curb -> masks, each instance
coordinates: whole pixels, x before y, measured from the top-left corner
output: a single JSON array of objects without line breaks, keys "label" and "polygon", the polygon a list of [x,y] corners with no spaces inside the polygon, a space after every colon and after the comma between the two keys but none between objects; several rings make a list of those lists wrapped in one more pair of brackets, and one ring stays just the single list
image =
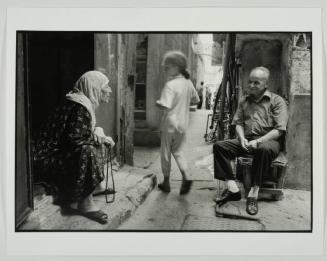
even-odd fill
[{"label": "curb", "polygon": [[52,196],[44,196],[42,200],[45,204],[39,204],[30,215],[24,224],[20,227],[18,231],[107,231],[114,230],[120,226],[125,221],[129,218],[144,201],[149,194],[157,184],[157,178],[155,174],[144,169],[132,167],[127,167],[115,173],[116,177],[121,189],[116,193],[114,202],[110,204],[105,203],[104,196],[94,197],[95,200],[102,210],[109,214],[109,223],[102,225],[87,218],[79,215],[63,216],[61,213],[60,207],[52,204]]},{"label": "curb", "polygon": [[132,216],[132,215],[136,210],[144,201],[149,194],[157,184],[157,178],[155,174],[148,174],[141,179],[136,185],[136,186],[126,191],[125,197],[118,200],[111,205],[112,209],[113,208],[117,207],[119,210],[114,216],[110,217],[110,221],[106,227],[106,229],[110,229],[110,230],[118,228],[122,223]]}]

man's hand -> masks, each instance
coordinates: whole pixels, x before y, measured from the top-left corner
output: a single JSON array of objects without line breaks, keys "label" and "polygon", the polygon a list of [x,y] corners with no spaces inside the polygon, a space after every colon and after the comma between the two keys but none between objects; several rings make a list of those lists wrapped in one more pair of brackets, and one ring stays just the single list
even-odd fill
[{"label": "man's hand", "polygon": [[249,152],[248,147],[249,142],[248,141],[246,138],[241,138],[240,141],[240,143],[243,149],[247,152]]},{"label": "man's hand", "polygon": [[249,142],[247,147],[249,151],[252,151],[258,147],[258,143],[257,140],[253,140]]}]

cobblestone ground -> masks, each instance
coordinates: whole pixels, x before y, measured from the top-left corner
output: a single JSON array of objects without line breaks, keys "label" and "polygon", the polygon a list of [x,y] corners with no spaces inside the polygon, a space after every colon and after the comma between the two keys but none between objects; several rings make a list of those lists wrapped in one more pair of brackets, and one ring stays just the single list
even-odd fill
[{"label": "cobblestone ground", "polygon": [[[255,220],[240,219],[220,217],[216,217],[215,204],[213,200],[217,194],[217,183],[213,178],[212,145],[205,144],[204,137],[206,122],[208,111],[199,110],[191,113],[191,119],[188,137],[188,143],[186,151],[189,164],[189,173],[194,182],[191,192],[187,195],[179,196],[180,180],[181,179],[175,162],[172,167],[171,182],[171,192],[167,195],[156,188],[148,197],[131,218],[121,225],[118,229],[127,230],[205,230],[224,231],[228,230],[239,231],[252,231],[259,230],[276,231],[310,230],[311,226],[311,193],[306,191],[292,190],[284,190],[285,198],[281,201],[275,201],[263,200],[259,202],[259,212]],[[149,148],[135,148],[135,165],[156,172],[159,183],[162,179],[160,165],[159,148],[147,149]],[[245,200],[225,205],[226,209],[232,211],[245,212]]]}]

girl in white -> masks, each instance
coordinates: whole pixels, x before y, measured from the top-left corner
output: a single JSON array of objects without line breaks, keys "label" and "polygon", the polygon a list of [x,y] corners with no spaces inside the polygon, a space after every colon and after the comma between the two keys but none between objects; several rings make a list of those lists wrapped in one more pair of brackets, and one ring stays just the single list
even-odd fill
[{"label": "girl in white", "polygon": [[193,182],[187,179],[187,163],[183,153],[183,148],[186,141],[186,131],[188,127],[189,117],[189,109],[190,105],[196,105],[200,100],[196,91],[190,79],[190,76],[187,70],[187,60],[184,54],[179,51],[169,51],[164,55],[163,62],[164,69],[167,76],[167,81],[162,91],[160,99],[157,102],[157,106],[164,110],[161,123],[161,166],[164,178],[164,181],[158,185],[158,188],[165,192],[170,192],[170,182],[169,180],[171,168],[171,154],[173,155],[176,161],[183,178],[180,194],[184,194],[188,193]]}]

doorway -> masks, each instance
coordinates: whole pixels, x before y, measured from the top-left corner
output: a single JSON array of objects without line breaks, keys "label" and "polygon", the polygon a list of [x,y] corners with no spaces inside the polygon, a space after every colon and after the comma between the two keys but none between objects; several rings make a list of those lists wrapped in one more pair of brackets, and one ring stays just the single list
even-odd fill
[{"label": "doorway", "polygon": [[31,107],[32,135],[39,130],[40,125],[43,123],[49,113],[59,104],[64,100],[65,94],[71,90],[76,80],[85,72],[94,68],[94,38],[93,33],[78,32],[74,33],[70,32],[34,32],[28,34],[29,60],[28,64],[29,70],[29,75],[30,103]]},{"label": "doorway", "polygon": [[136,75],[135,98],[135,107],[134,114],[135,120],[146,120],[146,85],[147,63],[147,51],[148,39],[147,35],[139,34],[137,39],[136,56]]},{"label": "doorway", "polygon": [[17,32],[17,41],[16,96],[16,187],[15,195],[16,199],[16,228],[25,220],[28,214],[33,208],[33,171],[31,149],[33,142],[33,138],[39,131],[42,124],[46,121],[47,117],[65,98],[65,94],[71,90],[76,80],[85,72],[94,68],[94,34],[87,32]]}]

